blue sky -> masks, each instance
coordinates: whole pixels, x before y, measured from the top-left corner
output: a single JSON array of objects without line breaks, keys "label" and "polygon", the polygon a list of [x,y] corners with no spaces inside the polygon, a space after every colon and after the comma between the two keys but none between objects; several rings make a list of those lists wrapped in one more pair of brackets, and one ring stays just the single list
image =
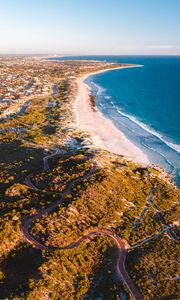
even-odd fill
[{"label": "blue sky", "polygon": [[0,0],[0,53],[23,53],[68,54],[180,54],[180,0]]}]

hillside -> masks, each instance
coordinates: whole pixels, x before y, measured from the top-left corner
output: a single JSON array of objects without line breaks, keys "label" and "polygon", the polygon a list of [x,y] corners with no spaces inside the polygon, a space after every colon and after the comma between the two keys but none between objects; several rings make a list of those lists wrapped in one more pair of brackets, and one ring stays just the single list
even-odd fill
[{"label": "hillside", "polygon": [[43,65],[53,84],[56,84],[56,91],[42,97],[35,95],[25,112],[0,119],[0,200],[0,259],[1,263],[0,276],[0,299],[69,299],[131,299],[137,295],[137,299],[161,299],[178,299],[178,266],[177,259],[179,252],[178,225],[178,210],[179,190],[171,181],[168,174],[158,167],[136,164],[126,158],[93,147],[88,133],[79,131],[73,124],[73,102],[77,93],[76,78],[91,71],[117,67],[106,63],[86,62],[68,62],[60,63],[44,61],[39,64],[35,62],[33,68],[39,69]]}]

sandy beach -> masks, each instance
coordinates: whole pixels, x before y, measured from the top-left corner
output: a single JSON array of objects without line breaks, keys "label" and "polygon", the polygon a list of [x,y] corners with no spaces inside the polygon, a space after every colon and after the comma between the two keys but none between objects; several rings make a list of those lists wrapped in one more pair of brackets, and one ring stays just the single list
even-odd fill
[{"label": "sandy beach", "polygon": [[[114,125],[111,120],[104,117],[102,113],[98,110],[94,111],[90,105],[89,96],[91,93],[90,89],[88,85],[84,83],[85,79],[89,76],[108,71],[113,69],[108,69],[96,72],[89,73],[82,77],[77,79],[78,89],[78,95],[75,104],[75,108],[77,119],[77,126],[82,130],[88,131],[92,139],[94,145],[102,149],[107,150],[113,153],[125,156],[135,162],[146,164],[150,163],[147,156],[136,146],[118,129]],[[123,68],[127,67],[121,67],[112,70]],[[130,67],[137,67],[135,66],[127,66]]]}]

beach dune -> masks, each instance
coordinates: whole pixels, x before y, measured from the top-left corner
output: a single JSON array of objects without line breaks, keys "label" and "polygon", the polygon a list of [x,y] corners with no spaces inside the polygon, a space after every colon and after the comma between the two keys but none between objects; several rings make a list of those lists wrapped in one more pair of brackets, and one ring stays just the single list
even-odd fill
[{"label": "beach dune", "polygon": [[100,148],[111,152],[117,154],[125,156],[135,162],[145,164],[149,164],[148,157],[136,146],[118,129],[115,126],[110,119],[108,119],[98,110],[94,110],[89,100],[90,90],[89,86],[84,83],[85,79],[91,75],[107,71],[110,69],[106,69],[106,70],[90,73],[82,77],[77,79],[78,89],[78,95],[75,104],[75,108],[77,116],[77,126],[82,130],[88,131],[91,137],[92,141],[94,145]]}]

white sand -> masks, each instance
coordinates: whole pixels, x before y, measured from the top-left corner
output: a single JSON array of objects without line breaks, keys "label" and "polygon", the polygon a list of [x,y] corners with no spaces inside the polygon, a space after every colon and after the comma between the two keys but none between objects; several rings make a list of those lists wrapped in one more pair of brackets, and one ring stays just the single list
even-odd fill
[{"label": "white sand", "polygon": [[115,127],[112,121],[103,116],[103,114],[98,110],[94,112],[90,104],[89,99],[90,89],[87,84],[84,83],[84,81],[88,76],[96,74],[107,71],[113,69],[106,69],[106,70],[90,73],[78,79],[77,78],[78,88],[79,92],[75,104],[75,109],[77,116],[77,126],[82,130],[88,131],[93,141],[94,145],[102,149],[107,150],[113,153],[125,156],[131,159],[136,162],[144,164],[149,164],[148,157],[137,147],[130,141],[128,139],[120,130]]}]

